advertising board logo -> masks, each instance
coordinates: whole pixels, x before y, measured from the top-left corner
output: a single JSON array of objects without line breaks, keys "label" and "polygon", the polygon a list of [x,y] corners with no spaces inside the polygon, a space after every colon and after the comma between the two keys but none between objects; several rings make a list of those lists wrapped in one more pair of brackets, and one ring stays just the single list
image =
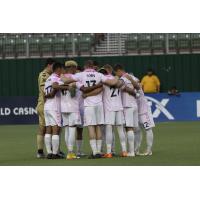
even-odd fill
[{"label": "advertising board logo", "polygon": [[147,99],[150,106],[152,107],[154,103],[155,108],[156,108],[152,114],[153,114],[153,118],[158,118],[162,112],[169,120],[174,120],[174,118],[172,114],[166,109],[166,105],[168,104],[169,100],[170,99],[166,98],[163,99],[159,102],[158,100],[148,96],[146,96]]}]

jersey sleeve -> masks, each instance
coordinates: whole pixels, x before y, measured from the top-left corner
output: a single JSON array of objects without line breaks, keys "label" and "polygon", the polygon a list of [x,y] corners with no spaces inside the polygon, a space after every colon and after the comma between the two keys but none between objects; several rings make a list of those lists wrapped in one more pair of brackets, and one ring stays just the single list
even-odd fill
[{"label": "jersey sleeve", "polygon": [[76,81],[77,81],[81,82],[82,78],[82,74],[81,73],[77,73],[73,75],[72,78],[73,79]]},{"label": "jersey sleeve", "polygon": [[83,85],[80,81],[77,82],[76,81],[76,86],[79,90]]},{"label": "jersey sleeve", "polygon": [[104,83],[107,81],[105,80],[109,80],[107,79],[109,78],[104,75],[100,73],[99,73],[101,81]]}]

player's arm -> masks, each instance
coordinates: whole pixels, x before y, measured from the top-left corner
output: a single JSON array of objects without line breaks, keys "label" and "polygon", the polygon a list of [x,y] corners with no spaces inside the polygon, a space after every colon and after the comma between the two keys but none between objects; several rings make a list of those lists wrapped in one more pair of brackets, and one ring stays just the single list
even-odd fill
[{"label": "player's arm", "polygon": [[122,88],[120,87],[124,86],[125,83],[124,82],[122,79],[119,79],[115,87],[118,88]]},{"label": "player's arm", "polygon": [[138,82],[132,78],[129,74],[125,74],[124,76],[130,81],[131,81],[132,84],[135,89],[138,90],[140,89],[140,86]]},{"label": "player's arm", "polygon": [[99,88],[97,88],[92,91],[87,93],[83,93],[82,96],[84,98],[91,96],[95,96],[102,92],[103,90],[103,88],[101,87]]},{"label": "player's arm", "polygon": [[67,84],[65,85],[78,81],[76,80],[71,77],[67,77],[61,76],[61,81],[65,82],[63,83],[65,84]]},{"label": "player's arm", "polygon": [[59,83],[55,82],[52,84],[52,88],[55,90],[68,90],[69,89],[69,85],[63,84],[65,85],[59,85]]},{"label": "player's arm", "polygon": [[136,94],[135,89],[131,88],[129,88],[129,87],[124,85],[122,88],[122,91],[127,93],[135,97],[136,97]]},{"label": "player's arm", "polygon": [[83,93],[88,93],[98,88],[102,88],[103,86],[103,84],[101,83],[99,83],[93,86],[87,87],[82,86],[80,89]]},{"label": "player's arm", "polygon": [[107,85],[108,86],[116,86],[118,83],[119,79],[116,77],[113,79],[105,79],[103,80],[103,84]]}]

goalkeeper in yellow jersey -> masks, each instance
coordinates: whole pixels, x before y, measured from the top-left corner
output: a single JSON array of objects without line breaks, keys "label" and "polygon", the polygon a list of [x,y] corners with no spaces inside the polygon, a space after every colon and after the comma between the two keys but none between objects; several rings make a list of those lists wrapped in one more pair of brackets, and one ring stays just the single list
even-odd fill
[{"label": "goalkeeper in yellow jersey", "polygon": [[39,130],[37,134],[37,150],[38,150],[37,154],[37,158],[43,158],[45,157],[43,149],[44,147],[44,137],[46,130],[45,126],[44,111],[44,105],[45,99],[44,88],[45,82],[51,74],[52,72],[52,67],[54,63],[54,60],[50,58],[48,58],[46,62],[44,70],[41,72],[40,73],[38,79],[38,86],[39,92],[38,103],[36,108],[39,119]]}]

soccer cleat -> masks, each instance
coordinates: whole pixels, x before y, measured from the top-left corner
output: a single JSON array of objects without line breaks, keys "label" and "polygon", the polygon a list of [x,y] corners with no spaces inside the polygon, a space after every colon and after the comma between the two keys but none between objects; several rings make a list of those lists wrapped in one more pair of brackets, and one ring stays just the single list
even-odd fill
[{"label": "soccer cleat", "polygon": [[103,155],[102,158],[112,158],[113,157],[112,153],[107,153]]},{"label": "soccer cleat", "polygon": [[147,151],[144,153],[140,155],[144,156],[151,156],[152,155],[152,151]]},{"label": "soccer cleat", "polygon": [[39,151],[38,149],[37,158],[45,158],[45,155],[42,149],[40,149]]},{"label": "soccer cleat", "polygon": [[52,159],[64,159],[62,158],[64,157],[59,154],[52,154]]},{"label": "soccer cleat", "polygon": [[72,152],[70,153],[68,153],[66,159],[68,160],[77,159],[81,157],[76,156],[76,154]]},{"label": "soccer cleat", "polygon": [[136,151],[135,154],[137,156],[141,156],[142,154],[138,151]]},{"label": "soccer cleat", "polygon": [[117,156],[116,152],[112,152],[111,155],[112,153],[112,157],[116,157]]},{"label": "soccer cleat", "polygon": [[130,152],[126,155],[129,157],[135,157],[135,153],[134,152]]},{"label": "soccer cleat", "polygon": [[76,156],[77,154],[77,157],[84,157],[88,155],[82,152],[77,152]]},{"label": "soccer cleat", "polygon": [[60,151],[58,154],[60,157],[65,158],[65,156],[64,152]]},{"label": "soccer cleat", "polygon": [[88,158],[89,159],[97,159],[102,158],[102,155],[100,154],[94,154],[96,155],[91,154]]},{"label": "soccer cleat", "polygon": [[47,154],[47,159],[52,159],[52,155],[54,154],[49,153],[51,154]]},{"label": "soccer cleat", "polygon": [[125,151],[123,151],[120,156],[123,157],[127,157],[128,155],[129,154]]}]

